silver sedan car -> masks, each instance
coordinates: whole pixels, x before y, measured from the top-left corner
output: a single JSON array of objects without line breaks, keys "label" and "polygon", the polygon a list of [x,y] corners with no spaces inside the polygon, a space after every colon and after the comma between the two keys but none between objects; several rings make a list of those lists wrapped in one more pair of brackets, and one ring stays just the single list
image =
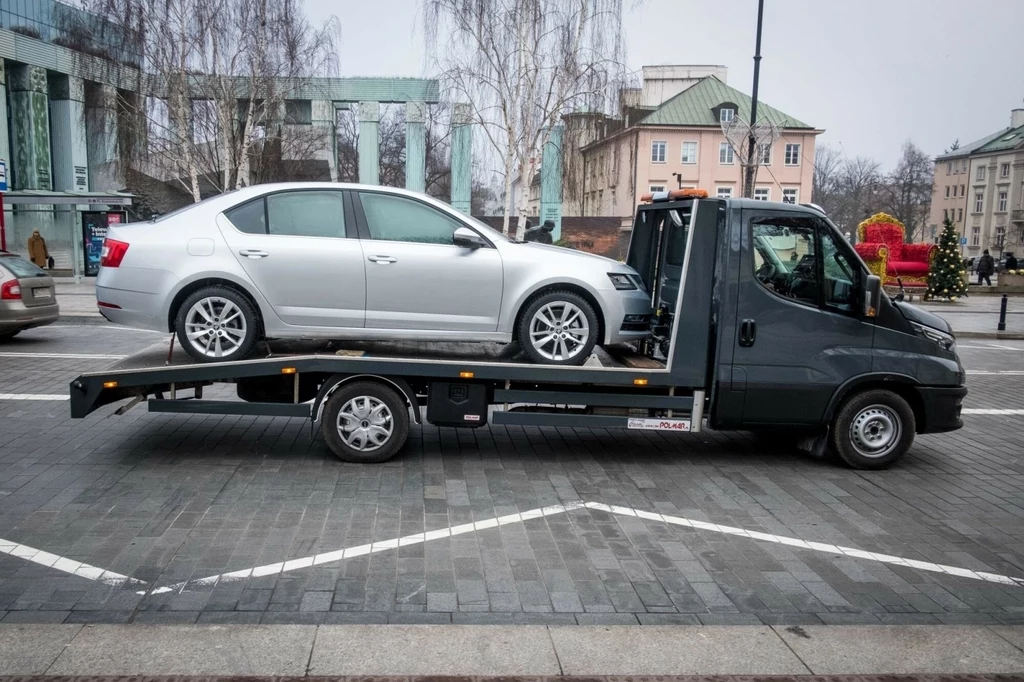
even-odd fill
[{"label": "silver sedan car", "polygon": [[552,246],[518,242],[426,195],[394,188],[331,183],[285,183],[254,186],[219,195],[147,222],[112,226],[105,241],[96,289],[98,309],[111,323],[176,333],[184,349],[199,362],[244,359],[260,338],[518,342],[534,361],[552,364],[582,364],[597,343],[608,344],[644,338],[649,327],[650,302],[639,275],[629,267],[603,257]]}]

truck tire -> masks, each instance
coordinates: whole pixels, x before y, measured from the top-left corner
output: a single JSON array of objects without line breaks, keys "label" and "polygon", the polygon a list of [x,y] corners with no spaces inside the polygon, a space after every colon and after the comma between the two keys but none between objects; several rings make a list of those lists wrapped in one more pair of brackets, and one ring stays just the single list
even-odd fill
[{"label": "truck tire", "polygon": [[833,448],[846,464],[855,469],[881,469],[890,465],[905,454],[913,442],[916,431],[916,421],[913,411],[905,399],[892,391],[884,390],[869,390],[852,396],[846,399],[833,420],[831,437]]},{"label": "truck tire", "polygon": [[409,428],[409,412],[404,397],[392,388],[384,384],[370,381],[361,381],[341,386],[326,400],[321,424],[321,431],[326,442],[334,454],[343,461],[358,463],[373,463],[384,462],[394,456],[405,443]]},{"label": "truck tire", "polygon": [[554,291],[534,298],[526,306],[520,318],[516,338],[531,359],[539,364],[572,365],[581,365],[588,359],[597,341],[599,331],[597,316],[591,304],[578,294],[568,291]]},{"label": "truck tire", "polygon": [[234,289],[223,286],[209,286],[198,290],[186,298],[179,308],[175,318],[175,328],[180,344],[191,357],[199,362],[224,362],[244,359],[251,352],[259,334],[259,326],[255,310],[247,298]]}]

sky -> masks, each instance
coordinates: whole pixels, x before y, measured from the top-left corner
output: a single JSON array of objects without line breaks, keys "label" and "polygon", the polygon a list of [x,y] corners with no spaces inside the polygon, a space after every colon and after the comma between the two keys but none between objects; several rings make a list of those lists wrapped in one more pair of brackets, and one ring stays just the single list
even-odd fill
[{"label": "sky", "polygon": [[[765,0],[760,87],[760,99],[792,116],[825,131],[818,141],[838,148],[849,157],[865,156],[878,160],[887,170],[897,162],[902,144],[909,138],[929,155],[939,155],[957,138],[963,145],[1008,126],[1011,109],[1024,107],[1024,0]],[[728,84],[750,94],[758,0],[624,0],[627,61],[632,70],[651,64],[720,64],[728,67]],[[430,77],[433,62],[424,49],[420,0],[305,0],[309,19],[319,22],[334,14],[341,21],[340,75]]]}]

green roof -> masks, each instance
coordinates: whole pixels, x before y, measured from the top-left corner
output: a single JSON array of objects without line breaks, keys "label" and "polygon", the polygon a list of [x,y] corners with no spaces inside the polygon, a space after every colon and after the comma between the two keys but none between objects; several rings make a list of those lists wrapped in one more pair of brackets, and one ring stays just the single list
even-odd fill
[{"label": "green roof", "polygon": [[[749,121],[750,117],[751,97],[729,86],[714,76],[707,76],[694,85],[666,101],[638,123],[642,125],[677,126],[717,126],[721,125],[711,110],[723,103],[728,102],[738,105],[737,115]],[[794,118],[760,101],[758,105],[758,119],[766,119],[781,128],[794,128],[813,129],[813,127]]]},{"label": "green roof", "polygon": [[1024,144],[1024,125],[1019,127],[1005,130],[995,135],[990,141],[976,149],[974,153],[982,154],[1005,150],[1014,149]]},{"label": "green roof", "polygon": [[998,137],[1009,133],[1011,129],[1007,128],[962,146],[955,150],[943,154],[936,157],[936,161],[940,161],[969,156],[979,150],[994,139]]}]

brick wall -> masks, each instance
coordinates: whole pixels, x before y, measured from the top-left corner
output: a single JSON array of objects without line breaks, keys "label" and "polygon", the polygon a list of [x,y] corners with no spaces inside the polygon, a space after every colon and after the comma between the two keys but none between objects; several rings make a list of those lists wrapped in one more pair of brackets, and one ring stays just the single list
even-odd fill
[{"label": "brick wall", "polygon": [[[571,248],[608,257],[617,260],[624,260],[631,232],[619,229],[623,219],[616,217],[562,217],[562,245]],[[495,229],[500,230],[502,225],[502,216],[474,216]],[[537,225],[536,218],[530,218],[530,226]],[[512,218],[510,225],[513,230],[516,220]]]}]

